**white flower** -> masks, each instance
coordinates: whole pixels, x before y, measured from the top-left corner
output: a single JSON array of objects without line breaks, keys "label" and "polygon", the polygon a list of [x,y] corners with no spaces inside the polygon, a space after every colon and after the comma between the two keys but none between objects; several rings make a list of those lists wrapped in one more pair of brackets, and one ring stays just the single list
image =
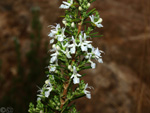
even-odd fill
[{"label": "white flower", "polygon": [[54,38],[56,34],[57,34],[59,29],[60,29],[60,24],[56,24],[56,27],[51,25],[50,24],[51,28],[53,28],[48,36],[52,38],[50,41],[50,44],[54,43]]},{"label": "white flower", "polygon": [[45,82],[46,86],[51,86],[50,80],[48,78]]},{"label": "white flower", "polygon": [[54,39],[51,39],[50,42],[50,44],[54,43]]},{"label": "white flower", "polygon": [[51,56],[50,63],[52,63],[56,62],[57,65],[57,61],[58,59],[57,58],[59,54],[58,49],[59,48],[55,45],[54,44],[53,49],[50,50],[50,52],[54,52],[55,50],[55,53],[51,54],[52,58]]},{"label": "white flower", "polygon": [[88,87],[88,83],[85,85],[84,92],[85,93],[87,98],[90,99],[91,99],[91,95],[90,91],[85,90],[88,88],[92,89],[90,88],[94,88],[89,86]]},{"label": "white flower", "polygon": [[61,34],[57,35],[58,39],[58,41],[63,41],[65,37],[66,37],[64,33],[65,33],[65,28],[63,28],[62,27]]},{"label": "white flower", "polygon": [[78,46],[81,46],[81,50],[83,51],[87,51],[89,49],[87,48],[92,48],[92,45],[90,43],[93,41],[86,41],[86,37],[87,37],[85,33],[84,32],[84,37],[83,39],[82,32],[79,37],[80,39],[80,44],[79,42]]},{"label": "white flower", "polygon": [[73,43],[67,46],[72,49],[70,49],[71,53],[71,54],[75,54],[76,50],[76,46],[77,46],[76,42],[73,36],[72,37],[72,41]]},{"label": "white flower", "polygon": [[45,84],[49,84],[49,80],[47,80],[46,79]]},{"label": "white flower", "polygon": [[39,98],[38,96],[37,101],[41,100],[40,96]]},{"label": "white flower", "polygon": [[90,53],[86,53],[88,54],[84,57],[89,60],[87,61],[91,63],[91,67],[94,68],[96,67],[96,64],[90,59],[95,58],[99,63],[103,63],[101,53],[103,53],[103,51],[102,51],[97,48],[95,48],[93,47],[91,52]]},{"label": "white flower", "polygon": [[92,51],[94,54],[95,59],[100,63],[103,63],[102,59],[101,56],[102,58],[101,53],[103,53],[103,51],[101,51],[97,48],[93,48]]},{"label": "white flower", "polygon": [[57,34],[60,27],[60,24],[56,24],[56,26],[50,25],[51,28],[53,28],[48,36],[53,37]]},{"label": "white flower", "polygon": [[53,62],[57,61],[57,57],[59,53],[57,52],[55,53],[54,53],[51,55],[52,57],[50,61],[50,63],[55,63]]},{"label": "white flower", "polygon": [[66,48],[65,52],[64,50],[60,50],[68,57],[66,58],[72,58],[70,54],[69,48]]},{"label": "white flower", "polygon": [[69,9],[69,7],[73,4],[73,0],[70,0],[70,2],[65,2],[64,0],[62,5],[61,3],[61,6],[59,8],[65,9]]},{"label": "white flower", "polygon": [[91,60],[92,55],[90,53],[89,60],[90,64],[91,62],[91,67],[94,69],[96,66],[96,64],[92,61]]},{"label": "white flower", "polygon": [[53,28],[48,36],[51,37],[53,37],[57,34],[60,27],[60,24],[56,24],[56,27],[52,25],[50,25],[52,29]]},{"label": "white flower", "polygon": [[74,65],[73,68],[73,75],[72,73],[71,80],[73,77],[73,83],[76,84],[80,83],[80,79],[77,77],[81,77],[81,75],[77,73],[76,67]]},{"label": "white flower", "polygon": [[65,45],[62,43],[61,43],[63,48],[65,48],[65,52],[64,50],[60,50],[68,57],[66,58],[72,58],[70,54],[70,52],[68,46],[68,41]]},{"label": "white flower", "polygon": [[45,83],[46,83],[46,87],[47,91],[45,91],[45,97],[49,98],[47,97],[49,96],[51,91],[52,91],[52,86],[50,82],[50,80],[46,80]]},{"label": "white flower", "polygon": [[96,22],[95,23],[95,18],[97,18],[93,15],[91,16],[89,16],[91,20],[91,22],[93,22],[96,26],[100,28],[101,27],[103,27],[102,23],[101,25],[102,19],[103,18],[98,18],[100,19]]},{"label": "white flower", "polygon": [[42,97],[44,96],[41,94],[43,92],[43,88],[42,90],[41,88],[37,86],[39,89],[40,90],[36,91],[41,93],[37,95],[38,96],[37,100],[41,100],[41,96]]},{"label": "white flower", "polygon": [[46,88],[48,90],[46,91],[45,92],[45,97],[49,98],[47,97],[49,96],[51,91],[52,91],[52,87],[50,86]]},{"label": "white flower", "polygon": [[52,63],[49,67],[48,65],[49,72],[53,72],[56,71],[56,65],[52,65]]}]

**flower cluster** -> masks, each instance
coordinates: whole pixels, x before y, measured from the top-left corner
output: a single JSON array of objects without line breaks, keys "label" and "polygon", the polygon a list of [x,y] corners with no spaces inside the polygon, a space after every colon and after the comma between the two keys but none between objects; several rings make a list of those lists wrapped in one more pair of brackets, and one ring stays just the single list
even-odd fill
[{"label": "flower cluster", "polygon": [[[68,0],[67,2],[63,1],[63,4],[59,5],[61,9],[67,9],[65,14],[65,18],[61,22],[65,25],[62,28],[60,24],[52,25],[50,25],[51,30],[48,36],[50,37],[50,44],[52,45],[52,49],[48,50],[51,52],[50,58],[47,75],[48,78],[43,86],[38,92],[39,92],[37,101],[41,107],[41,109],[40,110],[37,106],[35,110],[33,106],[34,105],[30,105],[30,112],[41,110],[45,112],[46,110],[50,112],[60,111],[63,113],[63,111],[67,111],[68,112],[73,110],[74,111],[70,113],[75,113],[75,107],[72,108],[68,106],[70,102],[78,98],[85,96],[89,99],[91,99],[91,95],[90,91],[87,90],[87,88],[91,89],[93,88],[87,85],[89,84],[85,84],[83,80],[81,80],[82,76],[84,76],[79,73],[81,70],[92,68],[92,69],[96,68],[96,63],[92,60],[96,59],[99,63],[103,63],[102,59],[102,55],[103,51],[102,51],[97,48],[93,47],[91,39],[94,37],[98,37],[98,35],[94,35],[97,33],[92,33],[92,32],[95,28],[96,27],[100,28],[104,26],[100,23],[102,23],[102,19],[99,16],[98,12],[94,9],[88,12],[87,11],[89,8],[92,1],[90,0]],[[87,21],[88,17],[91,21],[90,24],[86,24],[90,22]],[[44,102],[47,102],[46,106],[44,103]],[[45,105],[45,109],[42,107]],[[72,87],[76,87],[75,89]]]},{"label": "flower cluster", "polygon": [[[52,45],[53,50],[52,48],[50,51],[55,53],[51,54],[52,58],[51,56],[50,63],[53,63],[49,66],[49,71],[52,72],[56,70],[56,66],[58,65],[58,56],[60,56],[61,58],[62,53],[68,60],[72,58],[72,54],[73,55],[80,51],[80,52],[84,52],[85,56],[83,56],[90,64],[91,62],[91,67],[94,68],[96,67],[96,64],[91,60],[95,58],[99,63],[103,63],[101,53],[103,53],[103,51],[101,51],[97,48],[94,48],[91,43],[93,42],[91,41],[87,41],[87,37],[88,38],[91,36],[87,36],[85,32],[84,34],[84,31],[81,31],[80,35],[79,33],[79,38],[76,38],[75,40],[74,36],[69,37],[64,34],[66,28],[62,28],[61,29],[60,24],[56,24],[56,28],[55,26],[52,26],[53,30],[51,30],[50,34],[47,36],[50,36],[52,38],[50,42],[52,44],[55,39],[57,43]],[[77,73],[76,66],[77,65],[72,65],[73,66],[69,68],[73,68],[72,73],[71,79],[72,77],[73,79],[73,83],[76,84],[80,82],[79,77],[81,77],[81,75]],[[70,65],[72,64],[68,64],[68,66],[72,66]],[[54,37],[56,38],[53,38]]]}]

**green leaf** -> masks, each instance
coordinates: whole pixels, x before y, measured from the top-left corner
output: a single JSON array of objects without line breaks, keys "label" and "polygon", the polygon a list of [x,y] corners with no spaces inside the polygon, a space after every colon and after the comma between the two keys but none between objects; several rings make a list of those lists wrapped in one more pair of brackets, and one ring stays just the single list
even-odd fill
[{"label": "green leaf", "polygon": [[64,31],[71,35],[72,33],[67,30]]},{"label": "green leaf", "polygon": [[86,21],[82,23],[84,23],[84,24],[88,23],[92,24],[92,22],[90,21]]},{"label": "green leaf", "polygon": [[81,19],[77,19],[79,18],[71,20],[71,22],[76,22],[81,21]]},{"label": "green leaf", "polygon": [[93,14],[96,9],[95,7],[94,9],[93,9],[89,12],[87,13],[87,17],[92,14]]},{"label": "green leaf", "polygon": [[81,93],[83,94],[74,95],[72,99],[70,100],[73,101],[74,100],[85,96],[85,94]]},{"label": "green leaf", "polygon": [[49,74],[49,71],[45,71],[45,74]]},{"label": "green leaf", "polygon": [[87,74],[82,74],[82,77],[86,75]]},{"label": "green leaf", "polygon": [[85,67],[81,67],[79,70],[79,71],[87,69],[91,69],[91,66],[83,66]]},{"label": "green leaf", "polygon": [[98,34],[98,32],[93,33],[89,34],[90,36],[93,35]]}]

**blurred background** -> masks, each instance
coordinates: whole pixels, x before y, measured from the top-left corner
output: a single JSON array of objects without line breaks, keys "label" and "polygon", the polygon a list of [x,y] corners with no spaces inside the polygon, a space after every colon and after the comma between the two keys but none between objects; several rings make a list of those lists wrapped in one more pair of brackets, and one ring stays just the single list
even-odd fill
[{"label": "blurred background", "polygon": [[[103,23],[104,28],[98,29],[99,34],[103,34],[104,36],[100,38],[93,38],[93,45],[104,51],[103,59],[104,63],[102,64],[98,64],[95,70],[82,71],[88,75],[84,77],[85,81],[89,83],[89,85],[95,87],[92,91],[92,99],[90,100],[84,98],[77,100],[77,109],[83,113],[150,113],[150,0],[97,0],[91,5],[91,9],[96,7],[104,21]],[[48,49],[50,48],[48,35],[50,30],[49,25],[54,25],[54,23],[61,23],[62,18],[59,17],[64,14],[64,10],[60,10],[59,7],[62,1],[60,0],[0,0],[0,107],[13,107],[15,113],[27,113],[29,102],[36,103],[37,86],[42,87],[46,77],[45,71],[49,61],[49,56]]]}]

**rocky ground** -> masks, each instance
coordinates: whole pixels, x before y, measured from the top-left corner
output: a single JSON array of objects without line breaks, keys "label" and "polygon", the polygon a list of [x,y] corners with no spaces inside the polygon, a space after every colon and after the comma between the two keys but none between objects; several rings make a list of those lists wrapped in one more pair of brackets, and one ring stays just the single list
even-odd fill
[{"label": "rocky ground", "polygon": [[[99,11],[104,21],[103,22],[104,28],[98,30],[99,33],[105,35],[101,38],[97,38],[93,39],[93,43],[97,48],[97,46],[105,52],[103,56],[104,64],[99,64],[95,70],[91,70],[82,73],[87,73],[85,79],[88,83],[94,87],[94,89],[92,92],[92,99],[88,100],[84,98],[79,100],[77,104],[78,109],[81,110],[81,113],[150,113],[150,89],[149,85],[150,81],[150,34],[150,14],[149,16],[150,8],[150,2],[147,0],[98,0],[90,7],[92,8],[96,7]],[[6,81],[4,82],[0,82],[0,100],[6,95],[12,86],[12,79],[17,76],[17,64],[14,40],[17,36],[20,46],[22,63],[26,66],[26,61],[25,57],[26,53],[30,50],[31,39],[29,38],[32,31],[31,25],[32,23],[32,15],[31,10],[35,7],[40,7],[40,21],[42,24],[42,36],[40,49],[44,56],[49,55],[45,52],[43,44],[49,40],[47,36],[50,30],[47,26],[52,24],[61,22],[61,18],[59,16],[64,14],[64,12],[58,8],[62,1],[54,0],[11,0],[1,0],[0,3],[0,62],[1,66],[0,77],[1,81]],[[2,102],[0,105],[4,105]]]}]

